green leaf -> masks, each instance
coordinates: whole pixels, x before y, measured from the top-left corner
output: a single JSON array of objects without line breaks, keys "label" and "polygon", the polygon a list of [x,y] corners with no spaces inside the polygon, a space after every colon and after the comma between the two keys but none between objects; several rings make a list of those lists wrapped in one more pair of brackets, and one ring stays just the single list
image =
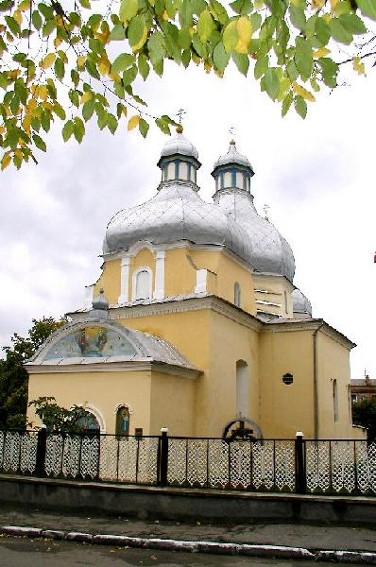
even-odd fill
[{"label": "green leaf", "polygon": [[82,108],[82,115],[86,123],[90,118],[91,118],[94,112],[95,106],[95,99],[91,98],[89,101],[85,102]]},{"label": "green leaf", "polygon": [[306,27],[306,19],[304,11],[304,8],[301,7],[296,5],[292,2],[291,1],[289,9],[290,17],[292,23],[295,27],[301,31],[304,31]]},{"label": "green leaf", "polygon": [[295,98],[294,104],[296,112],[304,119],[306,117],[307,111],[307,106],[306,102],[302,96],[298,95]]},{"label": "green leaf", "polygon": [[187,68],[191,60],[191,51],[190,49],[186,49],[182,51],[181,57],[181,61],[184,67]]},{"label": "green leaf", "polygon": [[329,26],[323,18],[318,18],[315,24],[315,33],[317,38],[320,42],[322,46],[326,46],[329,41],[331,37],[331,34]]},{"label": "green leaf", "polygon": [[61,79],[64,77],[65,73],[65,67],[63,61],[59,58],[58,57],[55,61],[54,66],[54,70],[57,78]]},{"label": "green leaf", "polygon": [[376,20],[376,4],[374,0],[357,0],[357,3],[358,7],[364,15],[369,17],[372,19]]},{"label": "green leaf", "polygon": [[147,39],[148,27],[147,29],[145,18],[143,15],[138,15],[131,20],[128,29],[128,39],[130,44],[134,51],[139,50],[143,46]]},{"label": "green leaf", "polygon": [[151,62],[157,73],[159,69],[158,66],[162,61],[165,55],[166,51],[165,46],[164,37],[161,32],[157,31],[158,32],[154,32],[148,41],[147,45]]},{"label": "green leaf", "polygon": [[113,63],[111,68],[113,72],[118,73],[120,73],[124,71],[132,65],[134,64],[135,58],[133,55],[126,53],[122,53],[115,59]]},{"label": "green leaf", "polygon": [[323,80],[326,85],[334,89],[337,85],[336,79],[338,71],[338,64],[334,62],[331,58],[321,58],[316,62],[321,66],[322,76]]},{"label": "green leaf", "polygon": [[291,82],[295,82],[299,75],[299,73],[294,60],[292,58],[288,63],[286,67],[286,70],[289,78]]},{"label": "green leaf", "polygon": [[123,78],[123,85],[126,86],[131,85],[137,76],[138,72],[137,66],[133,64],[133,66],[125,71],[124,72],[122,76]]},{"label": "green leaf", "polygon": [[126,35],[125,32],[124,26],[121,24],[117,24],[112,30],[110,34],[109,39],[112,41],[120,40],[124,40]]},{"label": "green leaf", "polygon": [[129,21],[137,15],[139,4],[138,0],[122,0],[120,5],[119,16],[120,20],[123,22],[127,22]]},{"label": "green leaf", "polygon": [[140,74],[145,81],[147,77],[148,77],[150,69],[148,61],[146,55],[142,53],[140,53],[138,57],[138,69]]},{"label": "green leaf", "polygon": [[339,43],[349,44],[353,41],[353,37],[352,33],[347,30],[342,24],[339,18],[331,19],[329,24],[332,37]]},{"label": "green leaf", "polygon": [[85,133],[85,127],[83,122],[80,118],[76,116],[74,119],[74,122],[73,133],[76,139],[80,144],[82,140]]},{"label": "green leaf", "polygon": [[367,32],[367,29],[362,19],[353,13],[345,14],[339,17],[340,22],[346,30],[353,34],[363,34]]},{"label": "green leaf", "polygon": [[60,104],[56,102],[54,105],[53,110],[56,115],[62,120],[65,120],[66,116],[65,110],[63,108]]},{"label": "green leaf", "polygon": [[17,21],[11,16],[5,16],[4,18],[10,31],[11,31],[14,36],[18,36],[20,34],[21,30],[19,25]]},{"label": "green leaf", "polygon": [[237,14],[246,15],[253,11],[253,4],[251,0],[236,0],[232,2],[231,1],[230,6]]},{"label": "green leaf", "polygon": [[307,40],[299,36],[296,39],[296,49],[294,59],[297,68],[303,80],[306,81],[311,75],[313,67],[313,61],[312,48]]},{"label": "green leaf", "polygon": [[74,131],[74,124],[72,120],[70,120],[66,122],[62,130],[62,135],[64,142],[67,142],[72,135]]},{"label": "green leaf", "polygon": [[274,100],[277,98],[279,92],[280,86],[280,82],[277,70],[276,68],[270,68],[266,70],[266,71],[261,81],[261,86],[262,90],[265,90],[271,99]]},{"label": "green leaf", "polygon": [[113,135],[114,134],[118,126],[118,122],[116,117],[112,114],[111,113],[107,113],[107,127],[110,131]]},{"label": "green leaf", "polygon": [[234,51],[239,40],[239,37],[237,28],[237,24],[236,20],[231,20],[227,25],[224,30],[223,35],[223,44],[225,49],[227,53]]},{"label": "green leaf", "polygon": [[39,31],[42,26],[42,18],[39,11],[38,10],[34,10],[32,13],[32,22],[35,28],[35,29]]},{"label": "green leaf", "polygon": [[199,17],[197,24],[197,32],[202,43],[206,43],[210,37],[215,28],[214,21],[208,9],[202,11]]},{"label": "green leaf", "polygon": [[213,62],[216,69],[222,73],[223,73],[228,64],[230,57],[230,56],[225,50],[224,46],[222,42],[219,42],[215,47],[213,51]]},{"label": "green leaf", "polygon": [[292,92],[289,92],[283,100],[282,105],[282,109],[281,113],[283,118],[286,115],[290,108],[293,101],[293,96]]},{"label": "green leaf", "polygon": [[50,35],[56,28],[56,23],[55,19],[48,19],[43,26],[42,31],[43,38],[44,37],[46,37]]},{"label": "green leaf", "polygon": [[37,148],[45,152],[46,152],[46,145],[42,138],[38,135],[33,133],[32,138]]},{"label": "green leaf", "polygon": [[264,75],[268,68],[269,64],[269,58],[267,54],[262,54],[259,52],[257,56],[257,58],[254,70],[254,75],[255,79],[259,79]]},{"label": "green leaf", "polygon": [[0,2],[0,12],[7,11],[11,9],[12,8],[14,4],[13,0],[5,0],[2,2]]},{"label": "green leaf", "polygon": [[213,16],[220,24],[225,25],[229,19],[229,17],[225,8],[221,3],[216,0],[209,0],[208,5],[210,11]]},{"label": "green leaf", "polygon": [[155,121],[156,125],[160,128],[162,132],[166,134],[170,134],[169,123],[162,117],[155,119]]},{"label": "green leaf", "polygon": [[147,121],[142,118],[140,118],[139,125],[139,130],[143,137],[145,138],[147,135],[149,129],[149,125]]},{"label": "green leaf", "polygon": [[236,65],[239,71],[245,76],[247,76],[249,68],[249,59],[248,55],[237,53],[232,53],[232,58]]},{"label": "green leaf", "polygon": [[38,4],[38,8],[41,13],[42,13],[46,20],[54,17],[54,12],[53,7],[43,2],[42,2]]}]

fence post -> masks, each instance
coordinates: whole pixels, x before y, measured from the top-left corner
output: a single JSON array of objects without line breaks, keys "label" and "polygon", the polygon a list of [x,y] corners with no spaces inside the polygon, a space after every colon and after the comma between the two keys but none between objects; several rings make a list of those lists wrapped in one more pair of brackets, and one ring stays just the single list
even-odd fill
[{"label": "fence post", "polygon": [[46,446],[47,432],[46,428],[43,424],[41,428],[38,432],[38,435],[36,457],[36,462],[35,475],[38,477],[45,477],[46,475],[45,470],[45,466]]},{"label": "fence post", "polygon": [[162,487],[167,485],[168,457],[168,427],[161,427],[160,447],[160,451],[159,474],[159,483]]},{"label": "fence post", "polygon": [[295,469],[296,489],[296,493],[301,494],[306,494],[306,478],[305,455],[305,442],[303,439],[303,433],[299,431],[296,433],[295,444]]}]

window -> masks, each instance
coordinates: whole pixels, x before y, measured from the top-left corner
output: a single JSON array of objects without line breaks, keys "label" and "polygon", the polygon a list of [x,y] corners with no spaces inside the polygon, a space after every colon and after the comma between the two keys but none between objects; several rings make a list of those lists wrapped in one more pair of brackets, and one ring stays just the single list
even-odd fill
[{"label": "window", "polygon": [[134,278],[133,300],[135,301],[139,300],[150,299],[152,290],[151,271],[149,268],[142,268],[135,273]]},{"label": "window", "polygon": [[116,416],[116,435],[127,436],[129,435],[130,415],[129,408],[125,406],[121,406],[123,407],[118,408]]},{"label": "window", "polygon": [[333,398],[333,415],[335,423],[337,420],[338,422],[338,395],[337,380],[335,379],[334,378],[332,386],[333,390],[332,392]]},{"label": "window", "polygon": [[234,285],[234,304],[239,307],[241,306],[241,290],[240,286],[238,282],[235,282]]},{"label": "window", "polygon": [[242,360],[238,360],[236,363],[236,414],[237,418],[248,417],[249,409],[249,388],[248,371],[248,367],[247,363]]}]

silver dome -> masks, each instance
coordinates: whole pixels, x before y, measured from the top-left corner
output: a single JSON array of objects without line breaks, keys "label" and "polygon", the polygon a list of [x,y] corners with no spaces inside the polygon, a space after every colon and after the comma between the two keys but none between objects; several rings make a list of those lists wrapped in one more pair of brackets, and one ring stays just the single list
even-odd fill
[{"label": "silver dome", "polygon": [[299,315],[306,315],[312,318],[312,307],[311,303],[307,297],[302,293],[300,289],[296,288],[292,293],[293,307],[293,311],[294,315],[298,314]]},{"label": "silver dome", "polygon": [[256,271],[273,273],[283,275],[292,283],[295,272],[295,259],[291,248],[288,243],[271,223],[265,219],[259,216],[253,203],[253,196],[246,191],[235,189],[219,190],[214,197],[215,201],[225,213],[231,217],[234,221],[246,231],[248,239],[248,243],[251,249],[251,258],[250,263]]},{"label": "silver dome", "polygon": [[105,254],[128,249],[138,241],[145,240],[155,245],[172,243],[183,240],[202,245],[213,245],[224,246],[248,263],[251,263],[251,251],[246,232],[220,209],[217,205],[208,203],[202,200],[191,184],[177,181],[163,183],[157,195],[145,203],[138,206],[120,211],[110,221],[108,225],[103,250]]},{"label": "silver dome", "polygon": [[214,170],[219,167],[226,165],[233,164],[237,164],[249,168],[253,171],[252,165],[250,163],[247,157],[239,153],[236,148],[235,141],[231,141],[228,152],[220,157],[214,164]]},{"label": "silver dome", "polygon": [[175,136],[170,138],[165,144],[161,152],[161,158],[171,156],[178,154],[195,158],[197,161],[199,155],[197,150],[189,140],[182,135],[179,131]]}]

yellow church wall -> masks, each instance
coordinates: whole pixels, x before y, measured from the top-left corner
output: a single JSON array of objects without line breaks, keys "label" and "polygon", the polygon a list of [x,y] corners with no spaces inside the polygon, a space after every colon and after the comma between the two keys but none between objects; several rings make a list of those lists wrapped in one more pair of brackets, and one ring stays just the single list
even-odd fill
[{"label": "yellow church wall", "polygon": [[155,269],[155,257],[153,253],[150,249],[146,248],[142,248],[132,259],[132,269],[135,270],[145,266],[149,267],[153,272],[154,275]]},{"label": "yellow church wall", "polygon": [[[265,438],[294,438],[297,431],[303,431],[306,437],[313,437],[313,364],[312,331],[291,331],[289,332],[264,332],[260,334],[260,402],[261,406],[260,423]],[[282,377],[286,373],[291,373],[294,378],[293,383],[289,385],[283,384]]]},{"label": "yellow church wall", "polygon": [[[150,403],[151,381],[149,370],[128,372],[124,371],[55,373],[29,374],[29,401],[42,396],[54,396],[58,405],[69,408],[76,404],[86,406],[96,415],[95,408],[105,420],[105,432],[109,434],[115,434],[116,411],[117,407],[122,404],[129,406],[131,414],[130,421],[130,431],[133,435],[135,427],[142,427],[146,435],[150,429]],[[28,421],[32,421],[35,426],[39,420],[34,414],[32,408],[28,408]]]},{"label": "yellow church wall", "polygon": [[225,425],[230,421],[236,418],[236,362],[241,360],[247,364],[249,400],[248,405],[248,416],[258,423],[259,412],[257,335],[255,331],[243,326],[224,316],[212,311],[210,315],[209,335],[210,333],[210,364],[206,373],[196,384],[195,425],[195,435],[221,436]]},{"label": "yellow church wall", "polygon": [[166,250],[165,263],[165,296],[170,297],[184,294],[193,293],[196,283],[196,271],[194,267],[190,262],[188,256],[188,252],[186,248],[178,248],[174,249]]},{"label": "yellow church wall", "polygon": [[104,264],[102,272],[94,287],[94,297],[98,295],[102,288],[106,297],[110,304],[116,304],[118,300],[120,293],[120,279],[121,259],[110,259],[112,260],[107,260]]},{"label": "yellow church wall", "polygon": [[244,310],[253,314],[256,314],[256,309],[254,297],[252,274],[244,267],[226,254],[222,253],[219,260],[218,269],[218,277],[217,292],[218,296],[223,298],[232,303],[234,303],[234,285],[236,281],[240,285],[241,295],[241,303],[240,307]]},{"label": "yellow church wall", "polygon": [[[319,332],[317,336],[317,347],[318,405],[319,419],[317,436],[320,438],[364,438],[364,431],[358,428],[352,427],[351,406],[349,389],[350,381],[350,370],[348,362],[348,351],[331,337],[323,332]],[[336,381],[336,396],[337,400],[334,399],[334,381]]]},{"label": "yellow church wall", "polygon": [[159,435],[162,427],[168,427],[169,435],[176,436],[194,436],[194,431],[193,427],[195,411],[194,404],[194,394],[195,380],[178,376],[153,371],[151,382],[151,422],[150,431],[152,435]]},{"label": "yellow church wall", "polygon": [[261,274],[253,273],[253,278],[255,294],[256,306],[257,310],[272,314],[277,314],[285,318],[291,318],[293,315],[293,306],[291,294],[294,288],[292,284],[284,277],[278,277]]}]

